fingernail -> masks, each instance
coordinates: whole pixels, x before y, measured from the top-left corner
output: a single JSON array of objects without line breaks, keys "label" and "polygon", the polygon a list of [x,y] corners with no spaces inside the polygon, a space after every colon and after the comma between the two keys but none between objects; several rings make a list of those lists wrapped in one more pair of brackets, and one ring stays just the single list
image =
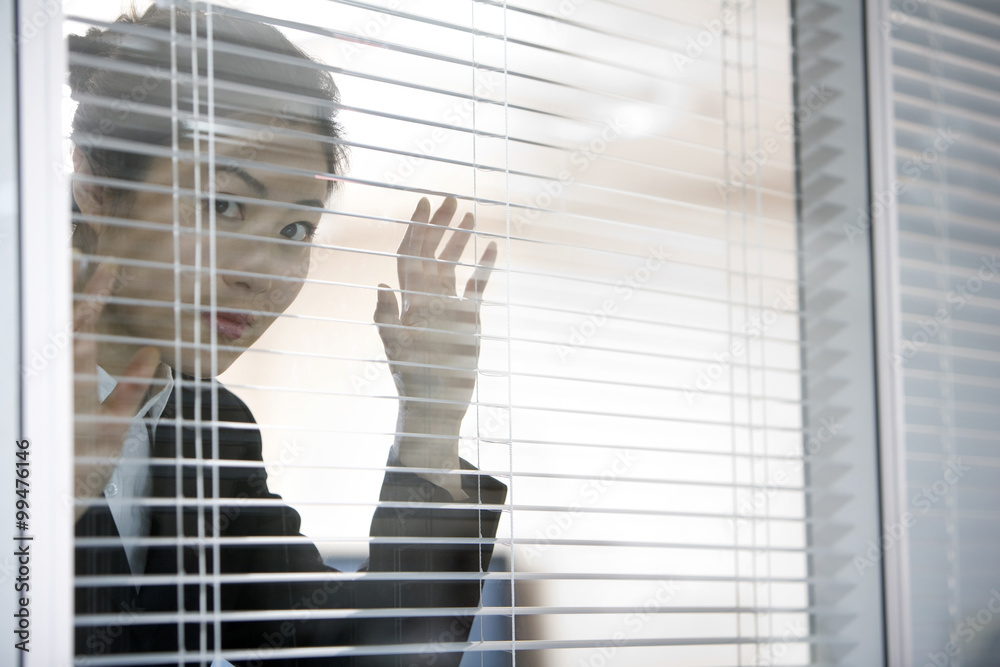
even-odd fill
[{"label": "fingernail", "polygon": [[85,254],[77,248],[73,248],[73,261],[77,262],[77,270],[74,279],[74,283],[79,285],[87,272],[88,266],[88,260]]}]

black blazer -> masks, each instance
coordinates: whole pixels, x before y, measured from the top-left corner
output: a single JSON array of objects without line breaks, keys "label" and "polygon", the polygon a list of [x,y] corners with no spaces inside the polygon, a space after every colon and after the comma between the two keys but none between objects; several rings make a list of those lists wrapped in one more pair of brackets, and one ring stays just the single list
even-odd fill
[{"label": "black blazer", "polygon": [[[469,500],[456,503],[445,490],[405,470],[387,471],[371,526],[371,542],[367,573],[351,579],[334,579],[315,546],[299,533],[300,516],[267,489],[259,432],[245,403],[218,384],[219,431],[218,461],[240,461],[241,466],[219,465],[219,497],[229,499],[218,512],[220,583],[179,582],[179,573],[214,572],[215,547],[188,543],[178,547],[178,537],[197,538],[199,508],[176,502],[178,498],[196,499],[198,467],[202,470],[204,498],[213,498],[212,465],[198,466],[193,420],[195,391],[186,385],[181,391],[184,424],[181,436],[185,463],[176,467],[175,393],[171,395],[151,448],[155,460],[151,466],[152,498],[164,501],[150,509],[150,537],[163,539],[148,548],[145,576],[158,578],[143,582],[138,592],[133,584],[104,586],[101,577],[131,574],[108,504],[92,506],[76,523],[75,652],[100,665],[99,655],[177,651],[182,637],[186,650],[198,650],[203,633],[206,649],[213,648],[218,617],[223,649],[247,652],[230,660],[234,665],[250,667],[303,667],[343,665],[457,665],[462,654],[447,645],[467,640],[482,583],[474,574],[488,570],[500,511],[463,507],[463,503],[502,505],[507,487],[493,478],[470,472],[461,479]],[[364,645],[415,644],[406,654],[362,656]],[[339,657],[332,649],[316,657],[279,653],[283,649],[360,646]],[[212,428],[202,425],[203,461],[211,461]],[[424,613],[368,615],[363,610],[428,608]],[[202,423],[211,421],[211,391],[202,388]],[[460,538],[457,542],[391,541],[395,538]],[[212,511],[203,507],[204,535],[212,536]],[[440,578],[424,579],[404,573],[440,572]],[[176,656],[165,656],[164,665],[180,664]],[[179,602],[190,615],[178,620]],[[420,507],[425,503],[448,503],[442,507]],[[214,614],[217,595],[221,615]],[[253,579],[241,575],[272,575]],[[402,573],[396,578],[378,573]]]}]

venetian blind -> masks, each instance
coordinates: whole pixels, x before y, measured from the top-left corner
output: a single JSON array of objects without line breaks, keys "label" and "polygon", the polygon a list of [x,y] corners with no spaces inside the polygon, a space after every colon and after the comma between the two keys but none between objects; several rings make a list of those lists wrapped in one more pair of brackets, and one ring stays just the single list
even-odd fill
[{"label": "venetian blind", "polygon": [[997,338],[1000,321],[997,252],[1000,245],[996,184],[1000,171],[1000,144],[995,115],[1000,67],[1000,16],[994,3],[967,1],[900,3],[884,30],[892,39],[899,242],[898,246],[902,333],[895,362],[904,377],[907,519],[913,664],[977,665],[996,658],[996,633],[983,619],[1000,609],[1000,573],[997,568],[1000,546],[996,530],[1000,460],[997,455]]},{"label": "venetian blind", "polygon": [[[156,270],[168,278],[110,291],[105,309],[133,314],[130,329],[98,330],[78,338],[101,344],[157,344],[195,358],[195,372],[158,378],[155,388],[179,387],[142,416],[151,449],[115,466],[126,474],[102,493],[109,506],[144,465],[173,498],[137,487],[126,506],[185,527],[119,539],[110,524],[77,540],[77,655],[85,664],[245,664],[370,659],[372,664],[432,664],[643,665],[811,664],[812,644],[837,640],[814,634],[812,586],[826,575],[812,571],[808,508],[807,442],[828,436],[804,432],[799,258],[789,8],[785,2],[469,2],[310,0],[285,6],[249,1],[157,4],[172,17],[163,30],[114,21],[119,4],[65,3],[67,33],[97,28],[130,56],[116,60],[102,48],[70,50],[70,65],[132,78],[136,85],[111,98],[84,86],[67,103],[68,115],[85,102],[107,114],[108,129],[70,134],[74,145],[160,159],[157,179],[101,175],[102,164],[74,158],[74,184],[126,188],[136,196],[131,207],[74,215],[77,224],[106,225],[118,239],[147,232],[145,247],[108,245],[124,255],[81,249],[89,267],[114,260],[140,276]],[[376,532],[373,514],[463,517],[445,495],[385,496],[386,456],[400,432],[396,425],[397,393],[372,316],[380,282],[400,291],[397,248],[418,198],[427,195],[435,210],[448,195],[476,217],[470,242],[454,266],[462,287],[493,242],[499,255],[480,304],[480,352],[475,393],[460,432],[459,453],[471,466],[475,531],[418,535]],[[278,197],[275,191],[307,189],[310,180],[337,183],[306,264],[275,271],[248,231],[226,229],[230,206],[259,206],[290,222],[316,208],[312,195]],[[232,305],[216,295],[227,285],[257,290],[263,274],[268,286],[302,290],[288,309],[265,288],[248,314],[277,321],[213,383],[231,347]],[[222,556],[308,550],[313,543],[331,572],[284,568],[241,573]],[[213,32],[229,19],[273,26],[316,61],[225,38]],[[341,96],[333,101],[293,88],[280,73],[267,85],[252,80],[268,63],[331,74]],[[158,585],[175,587],[175,598],[158,612],[111,605],[93,590],[115,588],[123,601]],[[262,432],[262,462],[227,449],[250,428],[230,391],[247,404]],[[129,571],[106,571],[98,558],[81,574],[79,550],[111,548],[123,541]],[[283,527],[272,534],[233,535],[225,530],[247,516],[275,516]],[[335,141],[300,122],[318,109],[335,109],[342,132]],[[221,489],[264,477],[271,494],[233,502]],[[270,194],[227,191],[240,168],[274,185]],[[317,159],[309,142],[349,150],[349,168]],[[166,432],[183,446],[187,426],[194,454],[166,456],[156,448]],[[191,311],[205,313],[215,328],[189,338],[184,326]],[[140,327],[165,313],[175,319],[166,339]],[[468,571],[453,565],[456,552],[493,555]],[[177,12],[207,10],[204,22],[178,30]],[[169,129],[159,143],[137,138],[154,121]],[[267,253],[284,253],[295,239],[266,239]],[[251,70],[242,80],[223,69],[243,59]],[[417,360],[432,379],[454,369]],[[138,64],[160,52],[170,54],[165,67]],[[819,90],[801,103],[817,109],[826,102]],[[204,275],[189,304],[186,279]],[[415,565],[404,554],[423,549],[427,559]],[[276,107],[292,121],[267,122]],[[457,598],[435,593],[464,583]],[[414,434],[430,440],[451,435],[432,431]],[[208,203],[185,214],[185,200]],[[274,604],[276,588],[295,593]]]}]

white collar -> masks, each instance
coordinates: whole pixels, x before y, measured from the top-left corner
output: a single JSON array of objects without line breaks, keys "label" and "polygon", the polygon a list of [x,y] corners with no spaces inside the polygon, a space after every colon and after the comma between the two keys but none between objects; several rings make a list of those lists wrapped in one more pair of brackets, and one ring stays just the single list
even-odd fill
[{"label": "white collar", "polygon": [[[103,492],[118,530],[132,573],[138,576],[145,571],[147,547],[134,542],[149,535],[149,517],[143,508],[142,499],[148,495],[150,479],[149,460],[151,453],[150,433],[155,437],[155,430],[169,399],[174,382],[171,370],[166,366],[167,379],[162,389],[146,401],[132,420],[122,453]],[[97,369],[99,398],[102,403],[119,383],[99,365]],[[148,419],[149,431],[145,428]]]}]

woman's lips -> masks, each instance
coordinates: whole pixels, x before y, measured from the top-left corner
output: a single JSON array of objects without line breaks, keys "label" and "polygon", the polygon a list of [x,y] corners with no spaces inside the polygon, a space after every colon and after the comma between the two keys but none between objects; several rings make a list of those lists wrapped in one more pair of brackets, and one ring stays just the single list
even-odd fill
[{"label": "woman's lips", "polygon": [[[249,330],[253,323],[254,319],[251,315],[228,312],[216,312],[216,330],[220,336],[229,340],[234,341],[242,337]],[[211,313],[203,313],[202,317],[207,326],[211,326]]]}]

